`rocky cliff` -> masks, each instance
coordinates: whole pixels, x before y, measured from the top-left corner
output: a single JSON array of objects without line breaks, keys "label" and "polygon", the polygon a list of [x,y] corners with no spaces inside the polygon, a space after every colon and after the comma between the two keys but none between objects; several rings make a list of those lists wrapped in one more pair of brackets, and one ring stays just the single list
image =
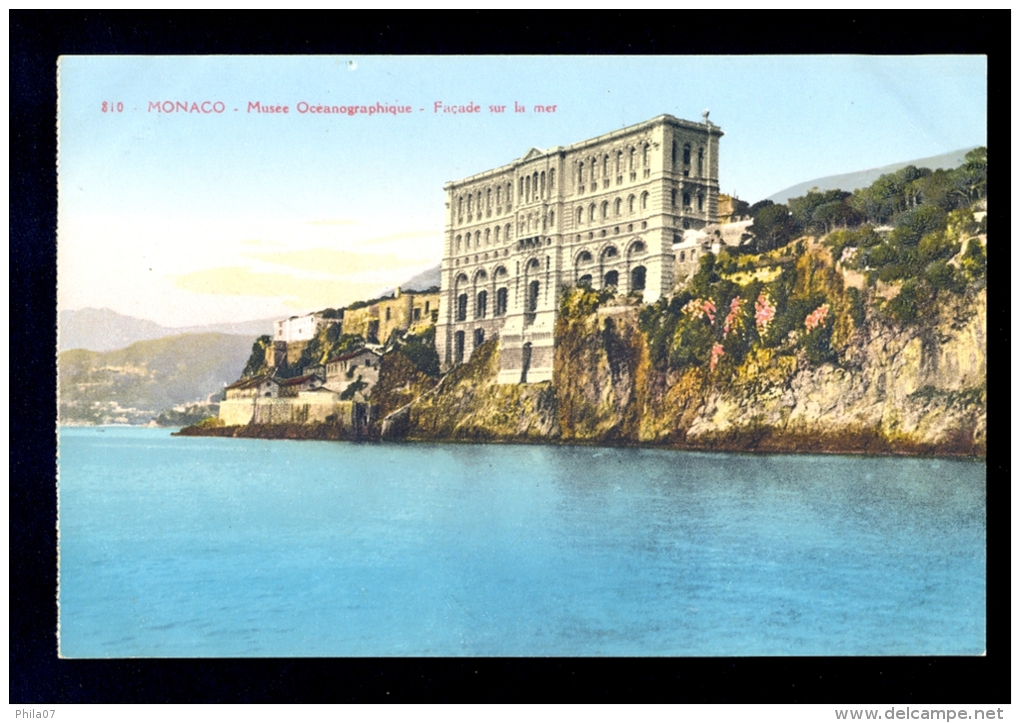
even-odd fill
[{"label": "rocky cliff", "polygon": [[737,284],[720,275],[695,281],[695,289],[651,307],[582,290],[568,292],[557,321],[554,383],[530,385],[496,385],[498,339],[477,348],[469,362],[450,373],[440,386],[410,404],[403,430],[408,438],[489,441],[554,441],[602,444],[635,444],[719,450],[983,455],[985,450],[986,294],[980,282],[955,291],[932,292],[918,319],[907,324],[889,313],[890,303],[873,288],[852,287],[822,245],[810,245],[795,258],[758,276],[777,280],[764,285],[750,272]]}]

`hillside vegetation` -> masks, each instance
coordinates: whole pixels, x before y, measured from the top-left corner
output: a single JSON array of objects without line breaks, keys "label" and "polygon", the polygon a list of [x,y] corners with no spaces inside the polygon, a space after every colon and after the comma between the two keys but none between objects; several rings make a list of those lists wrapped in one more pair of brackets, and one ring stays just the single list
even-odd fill
[{"label": "hillside vegetation", "polygon": [[440,387],[412,404],[404,434],[416,439],[559,440],[586,443],[649,444],[700,449],[871,452],[984,455],[986,427],[986,226],[984,210],[986,152],[978,148],[954,171],[905,168],[855,192],[811,192],[782,206],[768,202],[753,206],[755,239],[744,248],[702,256],[698,272],[674,295],[649,306],[580,287],[564,292],[557,321],[554,385],[522,385],[511,394],[495,384],[496,340],[478,349],[469,363],[451,373]]},{"label": "hillside vegetation", "polygon": [[137,342],[123,349],[101,352],[78,349],[61,352],[58,357],[59,387],[59,419],[63,424],[144,424],[157,417],[162,411],[190,403],[204,401],[220,392],[225,384],[234,379],[248,356],[251,344],[250,337],[214,333],[189,334]]}]

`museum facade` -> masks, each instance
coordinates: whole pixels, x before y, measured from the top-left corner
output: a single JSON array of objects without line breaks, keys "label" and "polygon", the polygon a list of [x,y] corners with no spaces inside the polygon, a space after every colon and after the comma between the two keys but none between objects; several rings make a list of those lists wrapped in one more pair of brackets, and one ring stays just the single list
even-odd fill
[{"label": "museum facade", "polygon": [[684,229],[699,229],[716,220],[718,211],[718,144],[723,131],[707,120],[699,124],[667,115],[564,147],[533,149],[514,162],[446,184],[446,217],[436,344],[444,370],[467,360],[474,348],[494,337],[500,337],[500,384],[552,380],[554,329],[560,291],[569,286],[614,287],[621,294],[640,294],[647,303],[673,291],[673,243],[681,238]]}]

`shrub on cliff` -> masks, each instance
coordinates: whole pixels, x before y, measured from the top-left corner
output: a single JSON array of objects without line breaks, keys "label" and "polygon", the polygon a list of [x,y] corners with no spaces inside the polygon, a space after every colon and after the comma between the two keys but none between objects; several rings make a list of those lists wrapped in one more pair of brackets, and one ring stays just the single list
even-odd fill
[{"label": "shrub on cliff", "polygon": [[438,377],[440,373],[440,363],[438,354],[435,347],[435,326],[430,326],[419,335],[409,334],[405,335],[403,339],[396,342],[395,347],[411,360],[418,371],[431,377]]},{"label": "shrub on cliff", "polygon": [[986,270],[986,255],[985,250],[981,243],[975,238],[971,238],[967,243],[966,249],[961,260],[961,265],[964,272],[971,281],[978,281],[984,277]]},{"label": "shrub on cliff", "polygon": [[240,378],[250,378],[268,372],[268,364],[266,358],[266,351],[272,344],[271,336],[263,335],[257,338],[252,347],[251,355],[247,361]]}]

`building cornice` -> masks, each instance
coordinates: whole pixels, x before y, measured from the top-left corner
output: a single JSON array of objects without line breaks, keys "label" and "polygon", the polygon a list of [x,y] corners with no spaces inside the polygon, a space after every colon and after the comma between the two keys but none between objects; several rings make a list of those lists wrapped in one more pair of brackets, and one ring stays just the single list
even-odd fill
[{"label": "building cornice", "polygon": [[711,123],[698,123],[677,118],[667,113],[637,124],[613,131],[566,146],[558,146],[544,150],[532,148],[521,157],[501,166],[444,184],[444,190],[448,190],[498,176],[499,176],[541,159],[574,152],[592,146],[609,142],[665,124],[709,134],[710,136],[721,137],[724,133],[721,128]]}]

